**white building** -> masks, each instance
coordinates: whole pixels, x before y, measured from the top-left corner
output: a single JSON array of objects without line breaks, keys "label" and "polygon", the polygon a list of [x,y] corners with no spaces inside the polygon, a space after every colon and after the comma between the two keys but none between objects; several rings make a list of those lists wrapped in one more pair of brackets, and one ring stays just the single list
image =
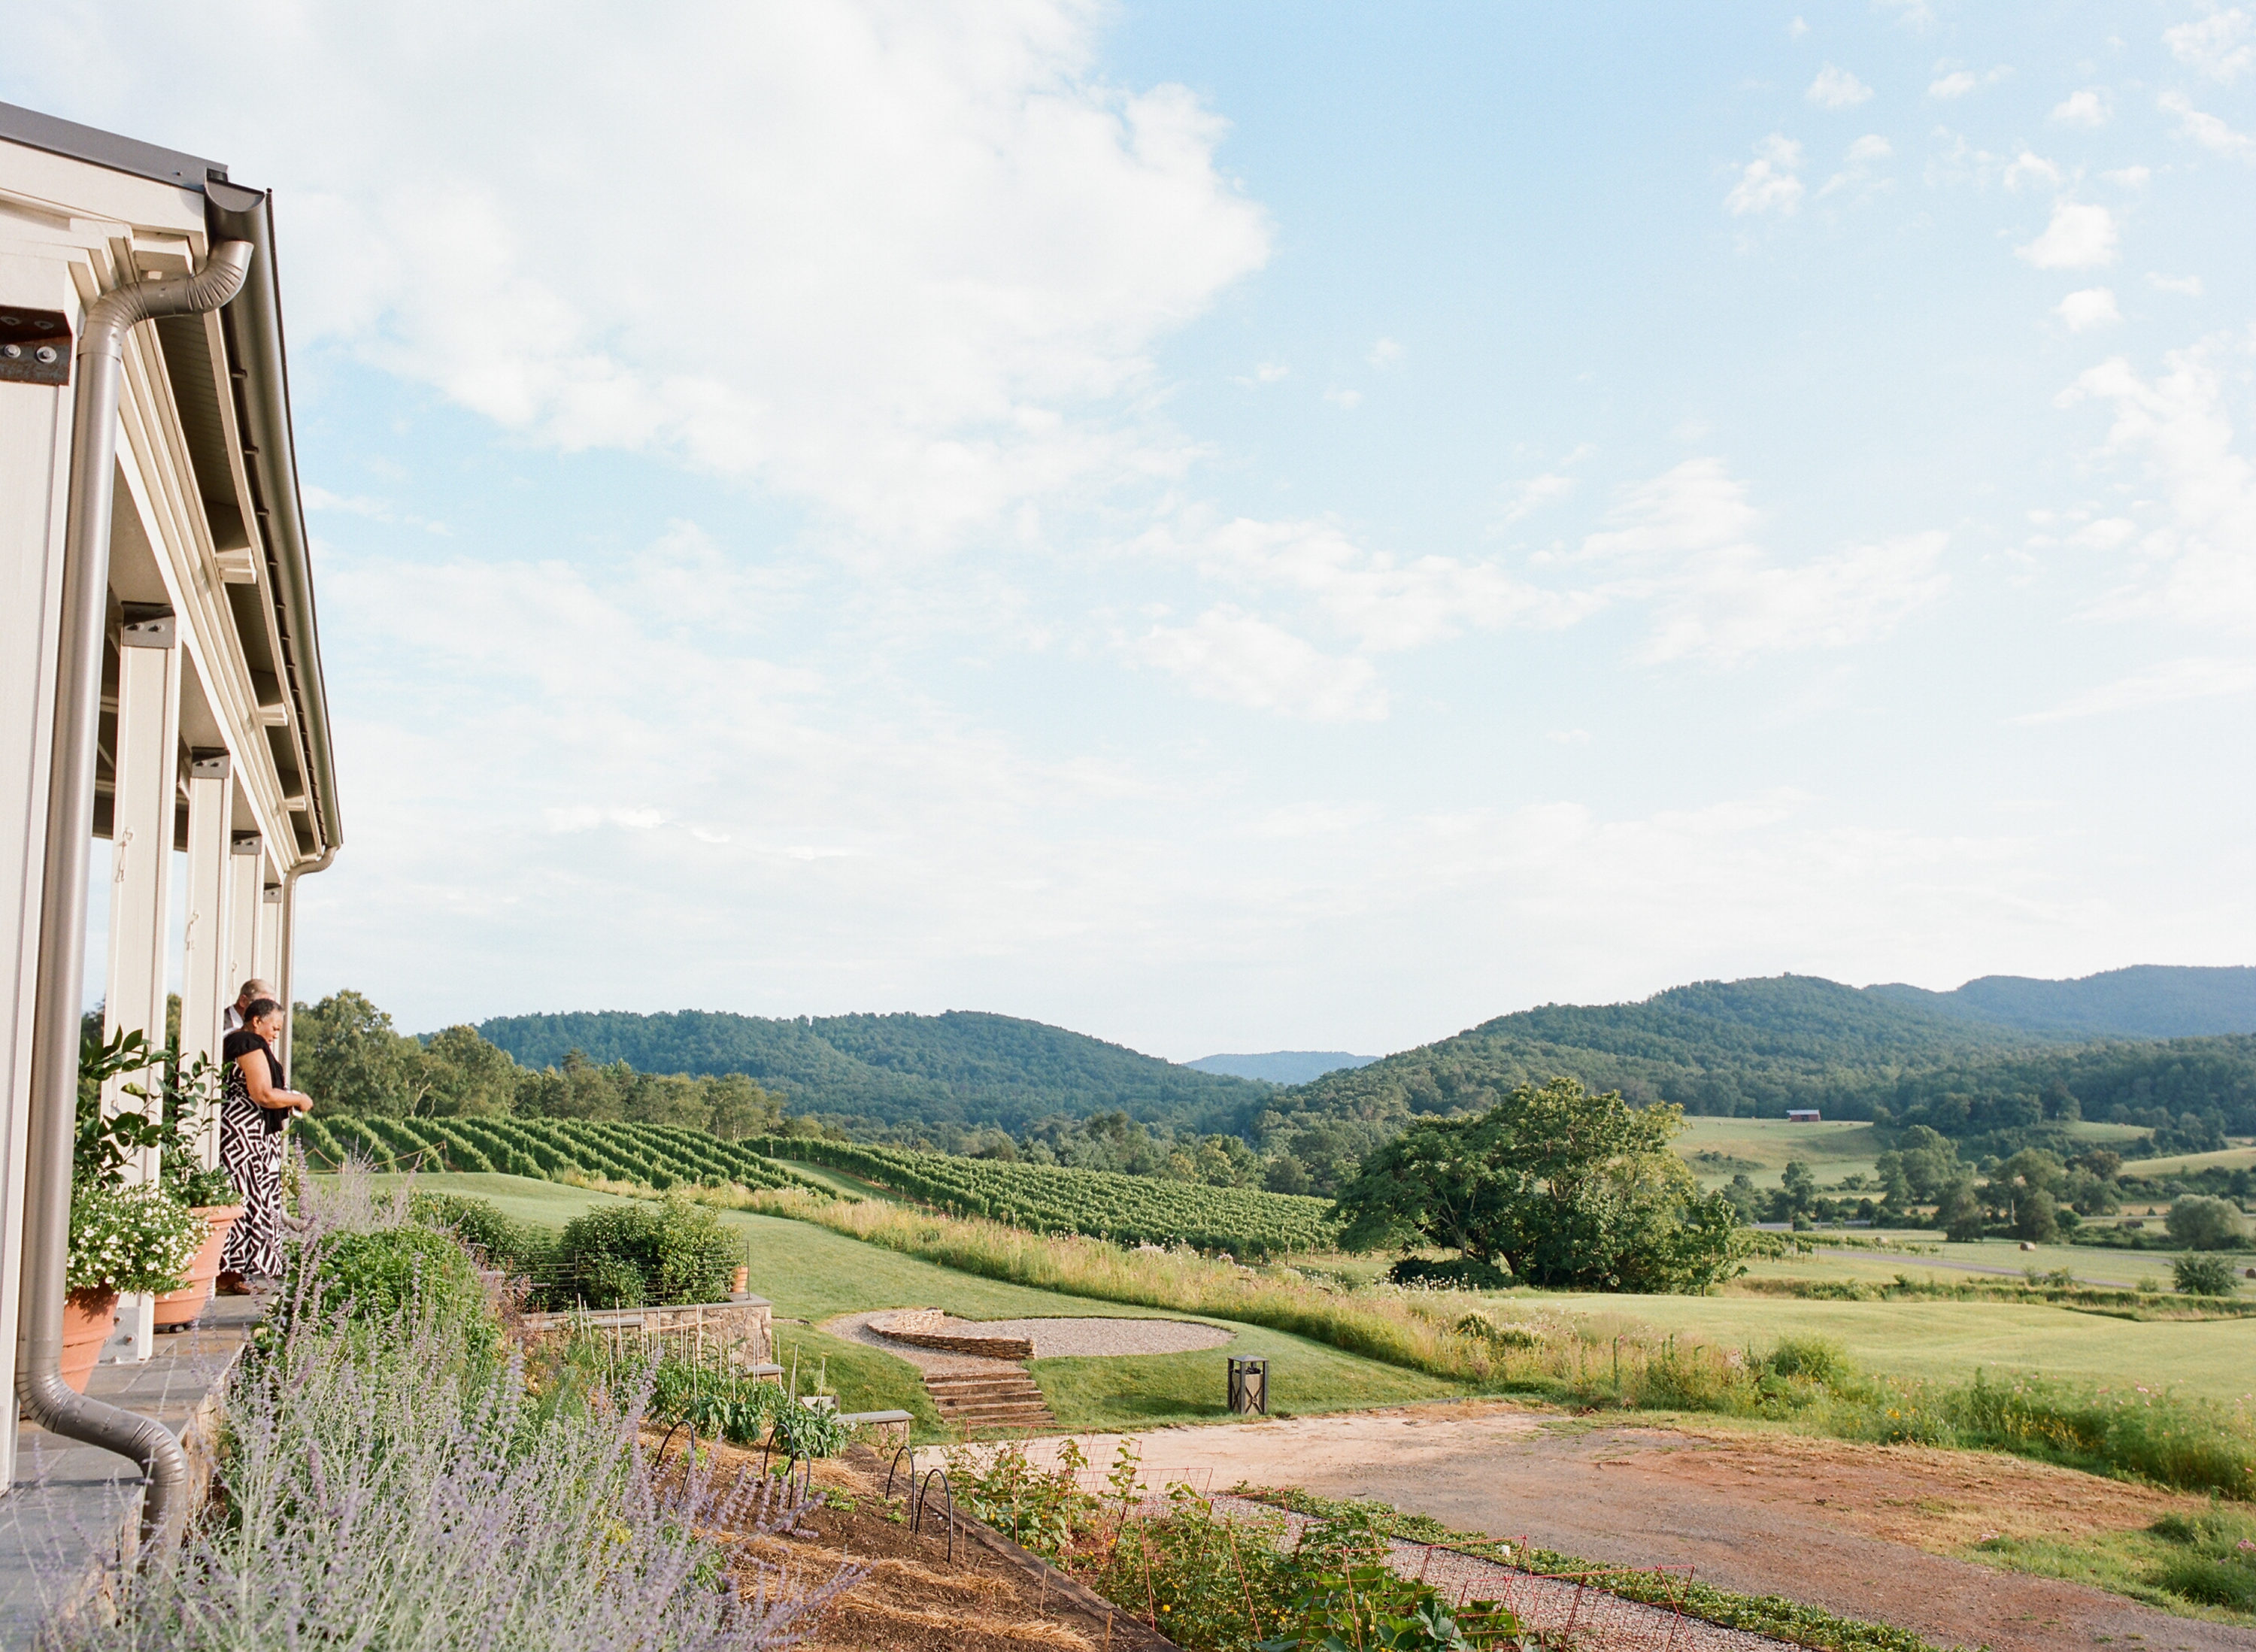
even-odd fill
[{"label": "white building", "polygon": [[[35,1152],[74,1088],[88,875],[109,875],[108,1022],[163,1041],[168,979],[180,966],[184,1049],[217,1053],[220,1015],[245,977],[272,978],[288,1003],[297,879],[329,864],[342,838],[306,540],[296,477],[270,198],[228,181],[225,167],[0,103],[0,1344],[17,1351],[5,1415],[25,1387],[43,1290],[60,1295],[60,1253],[50,1233],[53,1176]],[[99,340],[118,334],[115,418],[98,416],[107,368]],[[170,882],[185,879],[186,936],[169,935]],[[116,313],[132,305],[177,311],[139,321]]]}]

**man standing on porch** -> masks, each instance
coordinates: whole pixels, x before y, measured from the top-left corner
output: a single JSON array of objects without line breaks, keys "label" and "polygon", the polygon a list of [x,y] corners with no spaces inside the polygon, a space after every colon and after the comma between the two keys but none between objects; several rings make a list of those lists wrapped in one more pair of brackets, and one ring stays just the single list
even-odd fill
[{"label": "man standing on porch", "polygon": [[222,1029],[222,1039],[243,1027],[249,1005],[257,1000],[276,999],[276,992],[271,984],[261,978],[254,978],[243,982],[236,1000],[223,1012]]}]

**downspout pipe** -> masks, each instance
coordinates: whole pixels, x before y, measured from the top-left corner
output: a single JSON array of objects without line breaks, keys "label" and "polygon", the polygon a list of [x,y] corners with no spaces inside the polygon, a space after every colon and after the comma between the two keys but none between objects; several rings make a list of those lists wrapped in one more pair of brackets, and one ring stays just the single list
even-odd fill
[{"label": "downspout pipe", "polygon": [[283,906],[278,988],[286,1013],[283,1025],[283,1047],[280,1053],[286,1071],[293,1067],[295,920],[295,885],[300,877],[325,871],[335,861],[339,846],[330,843],[317,858],[300,861],[284,873],[282,902]]},{"label": "downspout pipe", "polygon": [[76,349],[76,385],[36,992],[16,1379],[18,1395],[31,1418],[54,1434],[105,1448],[139,1463],[147,1479],[141,1522],[142,1553],[165,1562],[178,1545],[190,1512],[187,1463],[170,1430],[154,1419],[74,1394],[60,1377],[74,1141],[80,1013],[109,575],[123,351],[134,326],[159,316],[208,312],[227,303],[243,286],[253,251],[246,242],[215,245],[201,271],[188,278],[137,283],[104,294],[88,307]]}]

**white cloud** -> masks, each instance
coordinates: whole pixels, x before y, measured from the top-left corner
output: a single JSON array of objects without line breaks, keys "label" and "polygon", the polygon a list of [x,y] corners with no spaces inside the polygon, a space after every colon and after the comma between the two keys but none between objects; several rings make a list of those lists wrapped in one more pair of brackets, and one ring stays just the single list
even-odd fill
[{"label": "white cloud", "polygon": [[1970,72],[1961,69],[1944,74],[1931,81],[1928,89],[1930,97],[1939,100],[1951,100],[1969,95],[1979,88],[1980,80]]},{"label": "white cloud", "polygon": [[1352,388],[1333,387],[1323,392],[1323,400],[1344,410],[1351,410],[1358,406],[1362,399],[1362,392]]},{"label": "white cloud", "polygon": [[2067,294],[2055,307],[2055,313],[2071,331],[2080,333],[2098,326],[2120,322],[2121,317],[2114,294],[2111,289],[2102,286],[2082,290]]},{"label": "white cloud", "polygon": [[1232,382],[1246,387],[1255,387],[1281,381],[1289,375],[1290,368],[1283,363],[1269,362],[1257,364],[1250,374],[1235,377]]},{"label": "white cloud", "polygon": [[1806,190],[1797,173],[1801,159],[1801,145],[1774,132],[1755,145],[1757,159],[1745,166],[1740,178],[1725,199],[1726,208],[1736,216],[1774,211],[1789,215],[1796,210]]},{"label": "white cloud", "polygon": [[1308,604],[1313,616],[1364,650],[1403,651],[1454,636],[1468,628],[1491,629],[1519,624],[1555,627],[1570,624],[1599,605],[1592,597],[1549,592],[1490,563],[1433,555],[1406,559],[1365,550],[1336,524],[1322,521],[1265,521],[1240,518],[1194,539],[1185,547],[1154,544],[1153,548],[1192,555],[1207,575],[1258,597],[1294,598]]},{"label": "white cloud", "polygon": [[[1843,169],[1832,175],[1819,192],[1821,198],[1875,181],[1874,169],[1879,163],[1893,157],[1893,146],[1886,138],[1877,134],[1867,134],[1854,140],[1847,148]],[[1877,187],[1887,187],[1883,180]]]},{"label": "white cloud", "polygon": [[2179,117],[2179,134],[2218,154],[2245,161],[2256,162],[2256,138],[2233,129],[2222,118],[2194,109],[2184,95],[2174,92],[2162,95],[2159,106]]},{"label": "white cloud", "polygon": [[[616,8],[569,0],[541,16],[414,0],[370,9],[314,0],[278,28],[259,0],[221,0],[193,14],[145,6],[83,9],[52,68],[53,103],[76,117],[220,155],[288,203],[293,343],[332,341],[544,444],[659,451],[702,470],[758,482],[892,546],[940,542],[1034,498],[1181,464],[1180,441],[1135,411],[1153,344],[1266,259],[1267,220],[1214,166],[1224,124],[1183,87],[1120,88],[1095,71],[1098,13],[1071,0],[1021,0],[1012,5]],[[212,98],[203,88],[256,83],[258,98]]]},{"label": "white cloud", "polygon": [[2202,279],[2197,275],[2180,278],[2169,277],[2151,272],[2147,278],[2149,284],[2157,290],[2189,297],[2202,297],[2204,289]]},{"label": "white cloud", "polygon": [[2217,81],[2231,83],[2256,64],[2256,30],[2248,13],[2234,6],[2165,30],[2162,39],[2178,60]]},{"label": "white cloud", "polygon": [[1653,480],[1626,491],[1602,530],[1585,538],[1578,560],[1619,570],[1602,589],[1611,597],[1645,601],[1655,616],[1641,656],[1651,663],[1691,659],[1731,665],[1758,653],[1847,646],[1883,636],[1911,612],[1939,597],[1949,583],[1938,566],[1949,537],[1939,530],[1849,548],[1794,564],[1775,563],[1753,539],[1762,518],[1720,459],[1687,460]]},{"label": "white cloud", "polygon": [[1806,36],[1808,32],[1808,26],[1803,18],[1798,15],[1790,21],[1787,31],[1789,38],[1798,39]]},{"label": "white cloud", "polygon": [[1392,338],[1382,336],[1375,342],[1366,358],[1372,367],[1383,370],[1398,364],[1405,356],[1403,347]]},{"label": "white cloud", "polygon": [[2115,259],[2119,235],[2111,215],[2104,207],[2064,200],[2055,203],[2048,228],[2030,243],[2015,250],[2018,256],[2039,269],[2078,269],[2109,264]]},{"label": "white cloud", "polygon": [[2196,657],[2172,660],[2074,696],[2048,710],[2013,718],[2013,723],[2039,724],[2249,692],[2256,688],[2256,658],[2222,659]]},{"label": "white cloud", "polygon": [[2114,616],[2160,616],[2196,627],[2256,634],[2256,469],[2238,448],[2226,398],[2231,379],[2245,372],[2246,342],[2219,338],[2166,357],[2164,371],[2151,380],[2142,378],[2119,357],[2085,372],[2059,399],[2064,406],[2089,399],[2111,404],[2115,416],[2103,453],[2108,457],[2138,460],[2144,479],[2160,497],[2133,507],[2144,529],[2132,547],[2135,558],[2129,582],[2103,600],[2097,611]]},{"label": "white cloud", "polygon": [[2111,104],[2105,90],[2097,87],[2078,89],[2053,108],[2048,118],[2061,124],[2088,129],[2097,129],[2105,125],[2112,116]]},{"label": "white cloud", "polygon": [[1188,626],[1155,626],[1130,646],[1132,656],[1174,676],[1202,697],[1317,721],[1369,721],[1385,717],[1387,700],[1371,662],[1355,656],[1329,656],[1298,636],[1258,617],[1225,604],[1206,611]]},{"label": "white cloud", "polygon": [[2005,171],[2002,180],[2007,190],[2017,192],[2026,184],[2057,189],[2062,181],[2061,173],[2054,164],[2025,149]]},{"label": "white cloud", "polygon": [[2152,174],[2150,168],[2141,165],[2135,165],[2125,167],[2109,170],[2102,173],[2103,178],[2125,188],[2143,189],[2151,181]]},{"label": "white cloud", "polygon": [[1577,484],[1570,472],[1597,451],[1590,444],[1582,444],[1568,454],[1554,469],[1512,484],[1505,490],[1505,503],[1498,526],[1507,526],[1569,496]]},{"label": "white cloud", "polygon": [[1822,108],[1838,109],[1854,107],[1869,100],[1873,95],[1872,89],[1852,74],[1829,62],[1824,64],[1805,93],[1806,101]]}]

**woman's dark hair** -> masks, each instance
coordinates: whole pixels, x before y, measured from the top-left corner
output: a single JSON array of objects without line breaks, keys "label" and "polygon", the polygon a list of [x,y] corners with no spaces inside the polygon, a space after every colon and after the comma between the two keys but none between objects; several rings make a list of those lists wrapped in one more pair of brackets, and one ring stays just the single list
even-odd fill
[{"label": "woman's dark hair", "polygon": [[264,1016],[279,1012],[281,1007],[278,1002],[270,998],[260,998],[253,1000],[244,1008],[243,1020],[246,1025]]}]

